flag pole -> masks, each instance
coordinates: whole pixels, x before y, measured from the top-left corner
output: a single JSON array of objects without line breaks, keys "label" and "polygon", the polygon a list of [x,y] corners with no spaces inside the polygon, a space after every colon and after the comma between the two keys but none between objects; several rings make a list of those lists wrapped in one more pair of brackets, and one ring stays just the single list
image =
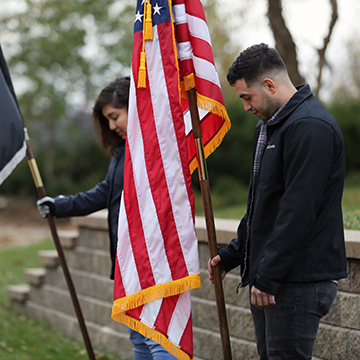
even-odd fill
[{"label": "flag pole", "polygon": [[[204,154],[201,129],[197,103],[197,96],[196,89],[191,89],[187,91],[190,111],[192,122],[193,134],[195,142],[197,160],[198,162],[198,170],[201,190],[203,201],[208,240],[210,255],[211,258],[215,257],[218,253],[216,235],[213,212],[210,193],[210,189],[205,158]],[[213,267],[214,275],[214,284],[216,299],[220,330],[224,360],[232,360],[231,350],[224,297],[220,270],[219,266]]]},{"label": "flag pole", "polygon": [[[88,354],[89,360],[96,360],[85,324],[81,309],[71,277],[62,248],[57,231],[53,216],[49,213],[47,217],[48,222],[52,235],[58,254],[59,258],[68,287],[80,327]],[[29,140],[26,140],[26,152],[30,169],[32,174],[33,179],[38,192],[38,195],[40,199],[46,196],[45,190],[42,181],[37,165],[36,161],[33,155],[30,145]]]}]

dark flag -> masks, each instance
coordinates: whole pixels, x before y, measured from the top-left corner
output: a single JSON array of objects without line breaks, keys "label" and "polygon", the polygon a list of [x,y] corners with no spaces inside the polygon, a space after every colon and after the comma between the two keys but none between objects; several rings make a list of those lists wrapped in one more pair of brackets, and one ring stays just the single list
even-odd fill
[{"label": "dark flag", "polygon": [[26,131],[15,94],[6,62],[0,44],[0,129],[0,184],[9,176],[14,169],[25,156],[26,154]]}]

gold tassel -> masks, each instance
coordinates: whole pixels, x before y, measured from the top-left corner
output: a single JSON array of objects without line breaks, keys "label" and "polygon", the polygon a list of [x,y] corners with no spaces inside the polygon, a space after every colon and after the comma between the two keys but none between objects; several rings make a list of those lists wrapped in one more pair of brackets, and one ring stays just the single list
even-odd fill
[{"label": "gold tassel", "polygon": [[153,40],[153,36],[152,19],[152,7],[150,1],[150,0],[149,1],[146,5],[145,21],[144,28],[144,35],[143,35],[145,40]]},{"label": "gold tassel", "polygon": [[142,51],[140,55],[140,61],[138,81],[138,88],[146,88],[146,56],[145,51]]}]

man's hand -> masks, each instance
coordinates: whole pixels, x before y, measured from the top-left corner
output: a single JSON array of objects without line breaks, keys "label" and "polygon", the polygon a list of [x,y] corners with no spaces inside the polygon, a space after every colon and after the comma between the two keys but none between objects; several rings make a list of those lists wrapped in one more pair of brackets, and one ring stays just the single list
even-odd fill
[{"label": "man's hand", "polygon": [[276,296],[272,295],[266,293],[259,290],[254,286],[252,286],[251,293],[251,304],[257,308],[260,309],[267,306],[276,304],[275,297]]},{"label": "man's hand", "polygon": [[213,275],[213,267],[217,266],[217,264],[220,268],[221,278],[222,281],[225,278],[226,272],[221,261],[221,259],[219,255],[216,255],[213,259],[209,259],[208,264],[209,280],[213,283],[214,280]]}]

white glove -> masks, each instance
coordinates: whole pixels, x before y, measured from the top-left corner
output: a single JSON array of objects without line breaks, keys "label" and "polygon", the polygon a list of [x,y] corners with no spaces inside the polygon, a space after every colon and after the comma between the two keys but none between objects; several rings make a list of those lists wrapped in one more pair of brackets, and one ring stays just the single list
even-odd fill
[{"label": "white glove", "polygon": [[36,202],[38,210],[43,218],[46,218],[50,212],[53,215],[55,215],[56,210],[55,203],[53,198],[48,196],[46,196],[40,199]]}]

